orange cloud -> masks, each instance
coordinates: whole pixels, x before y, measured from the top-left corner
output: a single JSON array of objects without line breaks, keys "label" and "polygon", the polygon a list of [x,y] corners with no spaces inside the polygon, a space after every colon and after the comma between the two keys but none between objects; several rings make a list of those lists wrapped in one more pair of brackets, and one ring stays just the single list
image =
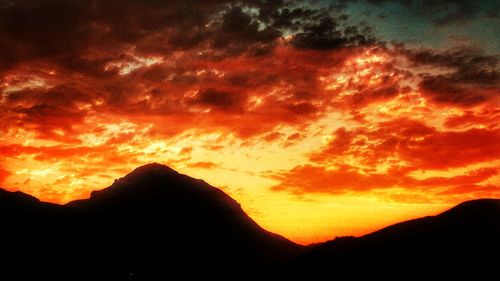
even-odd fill
[{"label": "orange cloud", "polygon": [[411,167],[427,169],[442,169],[469,165],[475,163],[496,160],[496,156],[500,151],[500,131],[474,128],[463,131],[440,131],[423,123],[405,118],[378,123],[376,129],[367,129],[363,127],[351,131],[341,128],[333,133],[333,140],[322,150],[311,155],[311,160],[318,162],[323,162],[340,157],[352,156],[358,158],[363,164],[376,164],[391,157],[399,159]]},{"label": "orange cloud", "polygon": [[196,163],[191,163],[187,165],[192,168],[210,169],[216,168],[218,165],[216,163],[210,162],[194,162]]},{"label": "orange cloud", "polygon": [[[291,170],[278,173],[271,173],[271,177],[279,182],[272,190],[300,193],[317,192],[335,194],[350,192],[365,192],[377,189],[400,188],[413,191],[417,188],[424,188],[428,195],[444,193],[450,194],[453,189],[461,193],[464,186],[470,186],[470,194],[486,190],[481,183],[497,175],[498,169],[489,167],[470,169],[464,174],[454,174],[450,176],[433,176],[417,179],[411,174],[417,171],[430,171],[432,175],[439,171],[445,172],[452,168],[460,168],[475,165],[490,165],[499,159],[500,151],[500,131],[474,128],[463,131],[440,131],[421,122],[405,118],[372,124],[368,123],[358,129],[348,130],[342,127],[335,131],[327,145],[318,151],[311,153],[309,158],[313,164],[297,166]],[[495,188],[489,188],[492,194],[496,194]]]},{"label": "orange cloud", "polygon": [[[421,180],[413,178],[403,170],[393,169],[385,173],[367,173],[361,169],[345,165],[334,169],[328,169],[321,166],[306,165],[296,167],[289,171],[273,175],[274,178],[280,181],[280,184],[271,188],[276,191],[290,191],[297,194],[312,193],[320,193],[339,194],[351,192],[364,192],[371,191],[375,189],[386,189],[397,187],[408,189],[413,191],[417,190],[426,191],[427,195],[434,195],[444,193],[443,188],[449,193],[454,190],[467,186],[471,187],[476,184],[480,183],[500,173],[499,169],[495,168],[482,168],[472,171],[468,174],[450,177],[432,177]],[[489,187],[485,187],[477,186],[468,190],[471,193],[492,189]],[[495,194],[499,192],[493,189],[491,194]]]}]

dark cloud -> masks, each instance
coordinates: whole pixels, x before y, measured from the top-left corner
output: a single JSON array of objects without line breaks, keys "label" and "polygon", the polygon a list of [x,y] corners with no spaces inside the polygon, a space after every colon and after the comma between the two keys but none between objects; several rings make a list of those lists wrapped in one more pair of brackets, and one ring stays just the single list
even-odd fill
[{"label": "dark cloud", "polygon": [[[267,30],[260,31],[257,22],[237,8],[227,11],[230,1],[210,1],[210,4],[196,1],[58,1],[19,1],[0,7],[0,33],[2,37],[2,49],[7,50],[0,55],[0,61],[4,69],[12,67],[23,61],[36,60],[48,60],[71,70],[86,72],[90,74],[100,74],[107,63],[125,55],[131,50],[143,54],[161,54],[178,49],[184,50],[209,44],[213,47],[228,50],[230,46],[243,39],[264,44],[272,41],[279,36],[279,32]],[[246,1],[245,5],[258,8],[259,1]]]},{"label": "dark cloud", "polygon": [[211,89],[207,89],[199,92],[196,96],[192,102],[192,104],[197,105],[202,105],[207,106],[211,108],[225,111],[230,112],[239,112],[243,110],[245,105],[246,99],[245,95],[237,93],[221,90]]},{"label": "dark cloud", "polygon": [[456,81],[440,76],[434,77],[427,77],[419,84],[419,88],[422,93],[430,98],[434,101],[439,103],[460,105],[463,106],[473,106],[487,101],[490,97],[488,93],[477,89],[478,88],[471,88],[457,85]]},{"label": "dark cloud", "polygon": [[479,50],[466,47],[461,47],[443,51],[429,50],[406,50],[402,52],[417,66],[430,66],[446,71],[446,74],[424,74],[419,87],[423,94],[440,103],[453,104],[464,106],[473,106],[484,102],[491,101],[496,102],[500,97],[498,90],[500,83],[500,71],[498,67],[498,57],[485,54]]},{"label": "dark cloud", "polygon": [[116,1],[81,1],[13,0],[7,5],[0,6],[0,34],[2,38],[0,60],[1,70],[10,69],[22,62],[45,60],[69,70],[99,76],[113,74],[103,70],[108,63],[128,57],[132,52],[145,56],[152,55],[164,55],[176,50],[191,50],[196,49],[207,55],[224,57],[248,52],[255,55],[262,55],[271,51],[277,40],[283,36],[285,32],[299,33],[294,38],[294,45],[307,48],[330,48],[367,42],[365,37],[352,29],[344,35],[337,30],[337,19],[323,9],[305,8],[293,3],[294,8],[290,7],[290,1],[241,1],[237,2],[220,0],[207,2],[191,1],[136,1],[132,0]]},{"label": "dark cloud", "polygon": [[290,8],[285,7],[285,8],[273,10],[266,13],[260,13],[259,18],[266,22],[270,22],[273,27],[277,29],[286,31],[291,32],[295,32],[299,31],[302,27],[302,23],[318,13],[318,9],[300,8],[302,7]]},{"label": "dark cloud", "polygon": [[467,83],[474,83],[488,85],[495,85],[499,83],[500,75],[498,68],[498,64],[499,60],[497,56],[484,54],[481,50],[469,47],[458,47],[453,49],[443,50],[418,49],[416,50],[402,50],[415,65],[427,65],[445,68],[452,70],[449,77],[457,81],[461,81]]},{"label": "dark cloud", "polygon": [[253,18],[250,14],[243,12],[242,7],[235,7],[223,14],[220,25],[214,32],[213,45],[214,48],[236,51],[240,48],[246,49],[250,46],[254,46],[257,48],[267,48],[266,44],[274,41],[282,36],[281,31],[272,27],[266,26],[261,28],[261,24],[266,25]]},{"label": "dark cloud", "polygon": [[[451,24],[459,22],[467,22],[479,17],[498,15],[500,8],[500,6],[496,0],[477,1],[461,0],[367,0],[367,2],[378,5],[386,3],[396,3],[405,6],[417,15],[425,18],[433,22],[437,26]],[[353,2],[357,2],[359,0],[353,0]]]},{"label": "dark cloud", "polygon": [[88,93],[81,91],[73,85],[60,85],[53,88],[47,88],[27,89],[9,93],[0,107],[4,109],[3,114],[11,119],[11,126],[15,124],[17,128],[22,128],[36,132],[39,138],[48,139],[52,139],[65,142],[75,142],[76,140],[70,136],[74,132],[72,127],[83,122],[89,111],[81,106],[91,101],[91,97]]},{"label": "dark cloud", "polygon": [[[316,118],[328,109],[329,102],[324,100],[317,78],[319,71],[340,65],[356,52],[355,47],[366,44],[363,27],[341,27],[339,23],[346,21],[346,17],[331,10],[293,1],[261,1],[257,0],[233,1],[137,1],[133,0],[89,1],[39,1],[17,0],[0,6],[0,85],[4,92],[0,106],[3,112],[1,130],[6,131],[11,123],[29,131],[34,130],[39,138],[70,142],[74,141],[76,126],[86,125],[89,117],[110,115],[131,118],[137,123],[162,123],[150,116],[160,116],[173,122],[168,128],[152,128],[152,133],[171,135],[190,127],[194,123],[210,128],[228,127],[245,134],[269,133],[277,124],[295,124]],[[218,114],[224,112],[237,115],[257,123],[244,129],[237,121]],[[391,85],[371,92],[381,97],[391,95]],[[41,85],[26,87],[17,85],[28,84],[35,78],[44,81]],[[182,116],[184,123],[177,122],[177,116]],[[315,52],[329,48],[333,52]],[[24,81],[18,81],[23,75],[29,77]],[[205,114],[204,109],[210,109],[213,114]]]},{"label": "dark cloud", "polygon": [[291,42],[295,47],[322,50],[326,50],[347,47],[361,46],[376,43],[376,40],[366,32],[360,32],[356,26],[350,26],[343,28],[339,26],[339,22],[343,22],[341,19],[332,17],[329,13],[319,14],[313,21],[307,21],[301,26],[301,30],[294,36]]}]

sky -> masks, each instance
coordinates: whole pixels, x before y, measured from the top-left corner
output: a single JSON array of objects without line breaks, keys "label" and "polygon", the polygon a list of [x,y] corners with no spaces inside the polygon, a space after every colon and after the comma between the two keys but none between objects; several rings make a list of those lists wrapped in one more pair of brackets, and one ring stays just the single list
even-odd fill
[{"label": "sky", "polygon": [[299,243],[308,244],[348,235],[361,235],[399,221],[437,213],[465,200],[500,196],[500,22],[498,1],[436,0],[398,0],[276,1],[255,0],[225,1],[92,0],[88,1],[0,0],[0,186],[8,190],[19,190],[44,200],[61,204],[89,196],[91,191],[105,188],[137,167],[152,162],[162,163],[220,188],[241,203],[244,210],[263,227]]}]

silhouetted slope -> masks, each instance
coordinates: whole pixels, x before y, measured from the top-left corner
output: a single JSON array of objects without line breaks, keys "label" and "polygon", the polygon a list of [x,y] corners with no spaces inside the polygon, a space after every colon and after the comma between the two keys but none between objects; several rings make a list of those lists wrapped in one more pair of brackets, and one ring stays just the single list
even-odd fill
[{"label": "silhouetted slope", "polygon": [[0,234],[0,238],[4,239],[16,239],[24,235],[29,236],[31,235],[30,230],[34,230],[46,227],[48,224],[53,223],[61,218],[58,211],[59,209],[59,205],[43,202],[41,202],[36,198],[21,192],[10,192],[0,188],[0,222],[3,230]]},{"label": "silhouetted slope", "polygon": [[329,275],[344,278],[368,278],[398,279],[402,280],[417,278],[468,278],[472,280],[500,280],[500,200],[490,199],[483,199],[463,203],[439,215],[400,223],[359,238],[350,237],[338,238],[334,240],[317,246],[285,267],[280,269],[277,274],[295,277],[305,277],[315,279],[325,275]]},{"label": "silhouetted slope", "polygon": [[[90,199],[75,201],[63,206],[43,203],[32,197],[21,193],[9,193],[4,191],[0,193],[1,212],[0,217],[3,222],[3,229],[10,229],[9,234],[1,233],[0,238],[5,241],[7,237],[12,246],[4,252],[0,271],[12,273],[12,268],[30,268],[30,271],[17,271],[24,276],[48,276],[52,278],[98,276],[102,278],[126,280],[159,280],[180,274],[185,277],[200,276],[222,278],[243,277],[268,265],[286,260],[298,254],[304,248],[278,235],[265,231],[246,215],[237,202],[218,189],[203,182],[178,173],[164,165],[150,164],[137,169],[108,188],[92,193]],[[16,262],[8,259],[17,255]]]},{"label": "silhouetted slope", "polygon": [[238,203],[221,191],[202,181],[181,174],[163,165],[151,164],[139,168],[107,188],[92,193],[90,198],[61,205],[46,203],[23,193],[0,190],[0,280],[177,280],[196,278],[223,280],[234,280],[263,278],[319,280],[326,279],[349,280],[361,278],[372,280],[378,278],[387,280],[467,278],[473,280],[500,280],[500,200],[487,199],[465,202],[439,215],[400,223],[359,238],[346,237],[309,247],[304,254],[305,247],[297,245],[280,236],[264,230],[245,214]]},{"label": "silhouetted slope", "polygon": [[[177,270],[184,266],[188,271],[194,266],[215,274],[233,271],[244,272],[269,263],[280,261],[298,252],[299,246],[279,236],[265,231],[246,215],[237,202],[218,189],[211,186],[202,181],[180,174],[164,165],[150,164],[137,169],[108,188],[100,191],[93,192],[90,199],[70,203],[67,206],[82,213],[101,229],[105,229],[113,239],[107,243],[109,247],[116,247],[113,251],[121,251],[121,244],[129,245],[128,251],[132,251],[134,255],[120,254],[128,257],[126,261],[138,267],[138,271],[147,274],[153,273],[157,277],[158,271],[165,272],[165,260],[175,265],[171,270]],[[151,260],[144,260],[144,256],[151,256]],[[156,260],[156,254],[164,258]],[[135,245],[130,245],[129,241],[135,241]]]},{"label": "silhouetted slope", "polygon": [[14,192],[11,192],[0,188],[0,212],[3,213],[8,212],[12,214],[20,215],[27,214],[25,215],[33,214],[37,214],[40,208],[44,208],[42,206],[52,205],[48,203],[42,203],[36,198],[18,191]]}]

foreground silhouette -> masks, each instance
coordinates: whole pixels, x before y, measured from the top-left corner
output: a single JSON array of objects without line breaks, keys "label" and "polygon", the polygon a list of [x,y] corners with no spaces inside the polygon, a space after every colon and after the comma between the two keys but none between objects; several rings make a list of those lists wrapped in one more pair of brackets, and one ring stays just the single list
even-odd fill
[{"label": "foreground silhouette", "polygon": [[31,196],[17,192],[0,191],[0,214],[2,225],[1,274],[18,274],[23,277],[45,277],[71,280],[75,278],[134,280],[162,280],[180,275],[186,277],[205,276],[230,277],[236,274],[246,275],[255,270],[297,255],[303,247],[277,235],[264,230],[245,214],[238,203],[221,191],[199,180],[182,175],[163,165],[151,164],[138,168],[106,189],[92,193],[90,199],[75,201],[63,206],[40,202]]},{"label": "foreground silhouette", "polygon": [[92,193],[90,198],[61,205],[46,203],[23,193],[0,190],[1,247],[0,280],[46,280],[174,280],[198,277],[234,280],[267,277],[316,280],[328,275],[329,279],[361,277],[382,277],[386,279],[407,279],[411,277],[468,277],[485,280],[499,278],[500,256],[500,200],[477,200],[464,203],[440,215],[401,223],[359,238],[343,238],[309,247],[304,247],[263,229],[244,213],[239,204],[221,191],[201,181],[178,173],[164,165],[150,164],[137,169],[108,188]]},{"label": "foreground silhouette", "polygon": [[308,252],[284,266],[274,270],[274,274],[296,278],[303,277],[316,280],[323,276],[334,275],[339,278],[361,279],[404,280],[412,279],[421,280],[453,280],[500,280],[500,200],[490,199],[482,199],[463,203],[437,216],[427,217],[397,224],[359,238],[343,237],[315,246]]}]

